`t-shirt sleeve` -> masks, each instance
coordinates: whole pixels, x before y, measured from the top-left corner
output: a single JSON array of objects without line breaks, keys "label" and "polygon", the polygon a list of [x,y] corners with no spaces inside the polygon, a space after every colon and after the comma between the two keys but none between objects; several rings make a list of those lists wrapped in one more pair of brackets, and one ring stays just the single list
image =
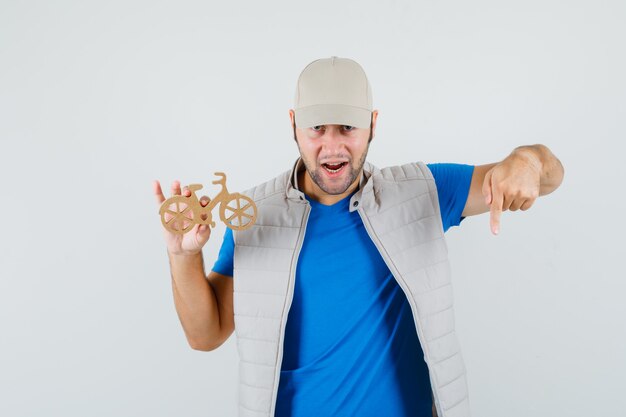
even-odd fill
[{"label": "t-shirt sleeve", "polygon": [[231,229],[227,227],[224,234],[222,243],[221,247],[219,251],[218,257],[211,270],[220,274],[232,277],[233,275],[233,266],[234,244],[233,235]]},{"label": "t-shirt sleeve", "polygon": [[434,163],[430,164],[426,164],[431,171],[436,184],[444,232],[448,230],[451,226],[458,226],[465,217],[461,217],[464,208],[469,194],[469,190],[474,169],[474,165],[451,163]]}]

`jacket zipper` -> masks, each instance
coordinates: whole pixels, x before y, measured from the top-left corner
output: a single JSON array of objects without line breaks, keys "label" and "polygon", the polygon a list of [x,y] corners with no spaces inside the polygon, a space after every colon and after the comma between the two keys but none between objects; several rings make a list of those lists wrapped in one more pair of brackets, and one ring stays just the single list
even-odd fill
[{"label": "jacket zipper", "polygon": [[307,201],[303,218],[303,224],[297,242],[291,266],[290,277],[288,284],[288,292],[287,296],[288,304],[285,313],[285,318],[282,322],[278,345],[278,355],[276,368],[274,388],[272,394],[272,399],[270,411],[270,417],[274,416],[276,407],[277,393],[279,385],[280,371],[282,366],[284,335],[289,312],[293,298],[293,293],[295,282],[295,277],[299,255],[303,242],[310,212],[310,206]]},{"label": "jacket zipper", "polygon": [[[372,229],[368,218],[362,211],[361,206],[356,211],[358,212],[369,236],[371,238],[392,274],[404,292],[405,295],[411,306],[414,321],[419,338],[421,332],[418,323],[419,321],[417,312],[417,308],[412,297],[411,296],[406,283],[395,267],[390,261],[386,252],[377,236]],[[444,415],[440,409],[437,389],[431,378],[431,391],[433,394],[438,417],[444,417]],[[422,349],[428,348],[426,345],[422,345]],[[420,339],[420,343],[423,338],[422,336]]]}]

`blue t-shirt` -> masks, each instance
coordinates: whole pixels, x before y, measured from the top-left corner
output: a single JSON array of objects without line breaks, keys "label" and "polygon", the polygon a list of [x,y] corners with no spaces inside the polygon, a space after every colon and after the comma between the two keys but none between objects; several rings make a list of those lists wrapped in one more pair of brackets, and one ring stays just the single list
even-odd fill
[{"label": "blue t-shirt", "polygon": [[[329,207],[307,197],[311,209],[303,244],[298,260],[293,298],[286,326],[281,370],[275,416],[299,417],[327,415],[350,416],[381,416],[400,417],[432,415],[431,387],[427,368],[416,332],[411,310],[405,295],[392,275],[366,231],[358,212],[349,212],[350,195]],[[459,224],[465,218],[460,216],[466,203],[474,165],[438,163],[428,165],[436,182],[444,231]],[[218,258],[212,270],[232,277],[234,244],[231,230],[227,228]]]}]

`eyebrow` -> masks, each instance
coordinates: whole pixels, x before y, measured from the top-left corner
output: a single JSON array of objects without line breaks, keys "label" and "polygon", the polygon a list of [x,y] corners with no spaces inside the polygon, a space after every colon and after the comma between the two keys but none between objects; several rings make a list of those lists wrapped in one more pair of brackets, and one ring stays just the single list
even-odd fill
[{"label": "eyebrow", "polygon": [[[356,128],[356,126],[344,124],[336,124],[334,125],[343,126],[348,126]],[[319,126],[325,126],[323,127],[330,126],[325,124],[323,125],[316,125],[308,127],[311,128]]]}]

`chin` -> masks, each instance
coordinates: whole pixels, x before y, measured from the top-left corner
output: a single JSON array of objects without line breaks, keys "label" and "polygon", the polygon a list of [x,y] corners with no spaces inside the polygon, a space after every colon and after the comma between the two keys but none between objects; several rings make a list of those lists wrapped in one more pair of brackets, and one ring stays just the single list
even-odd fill
[{"label": "chin", "polygon": [[317,185],[321,189],[325,192],[330,195],[338,195],[342,194],[347,191],[350,186],[354,180],[351,175],[351,170],[345,173],[346,178],[341,182],[335,182],[328,180],[325,176],[324,168],[320,167],[315,172],[315,176],[312,176],[313,180]]},{"label": "chin", "polygon": [[331,189],[327,187],[320,187],[323,191],[330,195],[340,195],[346,192],[346,191],[349,187],[349,186],[339,189],[337,188]]}]

